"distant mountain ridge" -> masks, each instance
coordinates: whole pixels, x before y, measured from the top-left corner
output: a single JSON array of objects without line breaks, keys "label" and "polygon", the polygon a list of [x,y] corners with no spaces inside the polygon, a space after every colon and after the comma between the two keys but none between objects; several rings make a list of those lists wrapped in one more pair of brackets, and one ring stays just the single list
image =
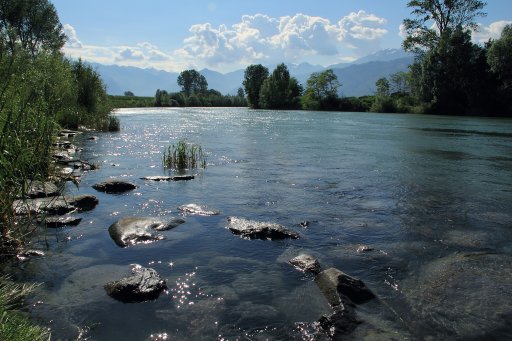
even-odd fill
[{"label": "distant mountain ridge", "polygon": [[[331,67],[342,85],[341,94],[345,96],[357,96],[370,95],[375,92],[375,83],[378,79],[400,71],[406,71],[413,60],[413,56],[401,50],[393,49],[387,49],[362,58],[350,63],[335,64],[328,67],[306,63],[296,64],[287,64],[290,74],[295,77],[305,88],[308,77],[314,72],[319,72]],[[176,81],[179,73],[170,72],[153,69],[146,69],[114,65],[106,65],[94,63],[92,65],[102,77],[107,87],[107,93],[114,95],[121,95],[126,91],[130,91],[139,96],[153,96],[157,89],[173,92],[181,91]],[[209,88],[217,90],[224,94],[235,94],[238,88],[242,86],[244,70],[238,70],[224,74],[210,69],[204,69],[199,71],[207,79]],[[270,72],[274,69],[275,65],[268,66]]]}]

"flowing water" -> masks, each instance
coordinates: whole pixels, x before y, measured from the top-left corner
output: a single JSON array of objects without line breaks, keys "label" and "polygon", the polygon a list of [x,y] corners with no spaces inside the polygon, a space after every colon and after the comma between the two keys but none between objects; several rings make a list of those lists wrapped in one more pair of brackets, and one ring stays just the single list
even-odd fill
[{"label": "flowing water", "polygon": [[[68,192],[97,195],[100,204],[92,211],[79,214],[83,219],[79,226],[50,230],[34,244],[46,250],[46,256],[15,264],[8,270],[18,279],[43,283],[31,298],[30,314],[51,327],[54,339],[72,339],[82,332],[82,339],[107,340],[324,339],[312,323],[332,311],[310,275],[298,272],[287,261],[304,251],[318,258],[323,268],[334,267],[363,280],[379,298],[356,308],[361,323],[348,339],[501,339],[512,337],[512,120],[500,119],[294,111],[261,111],[229,108],[199,109],[120,109],[122,132],[100,134],[98,141],[83,140],[81,158],[101,165],[100,169],[85,174],[78,189],[70,185]],[[166,240],[121,249],[110,239],[107,228],[124,216],[158,217],[168,219],[181,216],[177,206],[194,202],[222,212],[217,216],[185,216],[186,223],[165,233]],[[123,304],[106,295],[103,284],[129,274],[129,265],[135,263],[156,269],[167,282],[169,290],[153,302]],[[202,146],[208,155],[208,168],[192,171],[197,177],[190,182],[150,182],[139,179],[144,176],[169,174],[162,166],[163,149],[183,138]],[[228,216],[279,223],[299,233],[301,239],[279,241],[245,240],[226,229]],[[119,195],[96,192],[91,186],[109,178],[120,178],[134,182],[139,187],[134,191]]]}]

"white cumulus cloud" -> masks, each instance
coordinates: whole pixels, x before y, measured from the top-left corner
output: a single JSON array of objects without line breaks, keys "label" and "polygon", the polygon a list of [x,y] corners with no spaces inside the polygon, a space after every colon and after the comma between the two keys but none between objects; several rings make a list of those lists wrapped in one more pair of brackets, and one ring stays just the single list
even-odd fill
[{"label": "white cumulus cloud", "polygon": [[264,14],[244,15],[240,22],[228,27],[224,24],[214,28],[210,23],[196,24],[189,29],[191,35],[185,39],[183,47],[176,51],[176,55],[187,60],[201,62],[213,66],[220,66],[234,63],[243,64],[259,62],[266,63],[274,63],[283,61],[294,62],[303,60],[309,56],[337,56],[342,54],[358,57],[374,52],[380,48],[380,39],[389,32],[384,28],[386,20],[375,15],[364,11],[353,12],[334,23],[328,19],[299,13],[293,16],[287,16],[276,18]]},{"label": "white cumulus cloud", "polygon": [[479,23],[477,30],[472,32],[472,37],[473,41],[481,43],[485,43],[490,39],[495,39],[500,38],[502,32],[505,26],[512,23],[512,21],[498,21],[492,23],[488,26],[483,25]]},{"label": "white cumulus cloud", "polygon": [[78,39],[75,28],[69,24],[65,24],[63,27],[64,32],[67,37],[66,45],[67,47],[80,48],[83,46],[81,41]]}]

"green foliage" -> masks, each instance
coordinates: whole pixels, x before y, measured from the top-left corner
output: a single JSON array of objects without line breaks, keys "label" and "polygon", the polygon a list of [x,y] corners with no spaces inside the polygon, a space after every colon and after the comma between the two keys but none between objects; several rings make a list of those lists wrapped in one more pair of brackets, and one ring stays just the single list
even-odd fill
[{"label": "green foliage", "polygon": [[188,169],[192,169],[200,167],[205,169],[207,165],[206,156],[203,151],[201,145],[189,144],[185,140],[181,140],[175,145],[170,145],[164,153],[163,159],[163,163],[165,167],[170,168],[181,171]]},{"label": "green foliage", "polygon": [[0,33],[3,40],[10,50],[10,54],[14,54],[20,49],[28,52],[33,56],[40,52],[45,51],[52,53],[58,52],[64,45],[66,39],[54,5],[46,0],[0,0]]},{"label": "green foliage", "polygon": [[312,73],[307,82],[307,87],[304,95],[302,98],[302,105],[304,109],[313,110],[332,110],[338,108],[338,90],[341,85],[338,80],[332,69],[329,69],[319,73]]},{"label": "green foliage", "polygon": [[182,87],[182,92],[184,92],[187,96],[191,96],[193,94],[204,94],[208,88],[208,84],[206,78],[197,71],[193,69],[189,70],[186,70],[180,73],[177,79],[178,85]]},{"label": "green foliage", "polygon": [[425,49],[429,50],[436,47],[446,30],[454,31],[458,26],[464,30],[477,28],[476,18],[485,16],[487,14],[481,10],[485,7],[485,3],[479,0],[413,0],[408,2],[407,6],[412,9],[411,14],[416,17],[412,19],[406,19],[402,22],[408,35],[403,44],[404,50],[417,52],[421,49]]},{"label": "green foliage", "polygon": [[387,78],[383,77],[376,81],[376,85],[377,91],[376,96],[379,97],[388,97],[390,94],[390,84]]},{"label": "green foliage", "polygon": [[35,325],[31,322],[26,315],[19,311],[13,310],[18,307],[23,297],[33,290],[34,285],[22,285],[11,282],[7,277],[3,276],[0,279],[0,340],[19,341],[33,340],[36,341],[50,341],[50,334],[48,330]]},{"label": "green foliage", "polygon": [[153,97],[131,96],[117,96],[109,95],[109,100],[113,108],[130,108],[147,107],[151,107],[155,106],[155,100]]},{"label": "green foliage", "polygon": [[507,90],[512,90],[512,25],[508,24],[503,30],[500,38],[490,43],[490,45],[487,56],[487,61],[491,70],[498,78],[501,82],[502,87]]},{"label": "green foliage", "polygon": [[259,107],[266,109],[296,109],[300,108],[300,97],[303,91],[302,87],[295,78],[291,77],[285,64],[283,63],[278,65],[272,73],[263,83],[260,90]]},{"label": "green foliage", "polygon": [[136,95],[131,91],[125,91],[124,94],[124,96],[129,97],[133,97]]},{"label": "green foliage", "polygon": [[244,74],[244,79],[243,84],[247,97],[248,103],[251,108],[260,108],[260,93],[263,83],[268,78],[269,72],[267,68],[260,64],[255,65],[251,65],[246,68]]}]

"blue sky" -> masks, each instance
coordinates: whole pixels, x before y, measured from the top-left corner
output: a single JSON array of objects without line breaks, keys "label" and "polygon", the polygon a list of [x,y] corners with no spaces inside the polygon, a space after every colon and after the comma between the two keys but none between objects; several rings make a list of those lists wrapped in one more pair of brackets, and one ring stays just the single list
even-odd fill
[{"label": "blue sky", "polygon": [[[254,1],[234,0],[190,0],[186,1],[152,0],[143,1],[125,0],[52,0],[69,39],[64,51],[69,56],[94,62],[178,71],[188,68],[208,68],[222,72],[243,68],[252,63],[272,64],[280,62],[321,64],[325,66],[353,60],[385,48],[399,48],[403,37],[400,33],[400,25],[403,19],[410,16],[406,0],[265,0]],[[474,41],[485,41],[491,37],[497,37],[506,23],[512,22],[512,0],[490,0],[485,9],[489,16],[477,19],[481,26],[480,32],[474,34]]]}]

